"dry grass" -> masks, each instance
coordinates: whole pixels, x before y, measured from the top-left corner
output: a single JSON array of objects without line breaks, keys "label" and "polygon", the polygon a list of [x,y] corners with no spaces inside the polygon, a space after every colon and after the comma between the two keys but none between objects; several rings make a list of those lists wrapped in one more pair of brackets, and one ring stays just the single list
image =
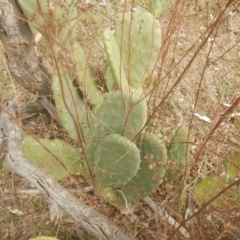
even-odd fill
[{"label": "dry grass", "polygon": [[[187,229],[190,234],[190,239],[240,239],[239,209],[226,204],[221,208],[214,208],[210,204],[201,209],[201,204],[195,197],[193,193],[194,184],[207,176],[223,176],[223,161],[228,153],[234,151],[239,151],[240,143],[240,106],[238,102],[240,91],[240,8],[238,1],[234,1],[225,9],[227,1],[216,0],[212,1],[202,0],[200,1],[176,1],[175,7],[165,13],[160,19],[163,32],[163,42],[160,57],[153,76],[155,80],[154,85],[148,85],[145,89],[148,99],[150,116],[148,128],[159,136],[167,144],[170,140],[174,130],[178,126],[183,124],[189,127],[190,132],[189,143],[189,154],[186,168],[182,171],[185,181],[178,185],[165,181],[155,194],[151,198]],[[61,239],[83,239],[81,230],[65,217],[51,224],[49,212],[49,203],[38,194],[30,195],[31,186],[23,180],[8,172],[0,171],[0,233],[1,239],[27,239],[31,236],[44,235],[55,236]],[[84,200],[78,191],[87,185],[78,175],[63,181],[63,185],[67,187],[88,204],[94,205],[97,210],[107,216],[132,237],[138,239],[184,239],[166,221],[157,215],[143,202],[138,203],[134,214],[122,215],[113,207],[106,203],[94,192],[86,193]],[[107,67],[105,55],[103,50],[102,31],[107,27],[112,27],[118,13],[131,8],[131,1],[107,1],[106,5],[90,4],[84,4],[79,7],[78,39],[89,57],[89,63],[92,67],[100,89],[105,92],[104,81],[103,77]],[[64,139],[66,135],[54,125],[41,119],[32,119],[28,126],[33,133],[46,137],[58,136]],[[7,76],[6,69],[2,64],[1,69],[1,99],[8,98],[14,95],[11,82]],[[185,204],[178,208],[179,200],[183,193],[186,195]],[[196,113],[208,117],[211,122],[205,122],[193,114]],[[135,1],[134,5],[144,7],[147,1]],[[11,213],[10,209],[17,209],[24,214]],[[26,98],[23,93],[19,98],[25,102]],[[195,212],[194,218],[188,219]],[[229,106],[233,111],[228,112]]]}]

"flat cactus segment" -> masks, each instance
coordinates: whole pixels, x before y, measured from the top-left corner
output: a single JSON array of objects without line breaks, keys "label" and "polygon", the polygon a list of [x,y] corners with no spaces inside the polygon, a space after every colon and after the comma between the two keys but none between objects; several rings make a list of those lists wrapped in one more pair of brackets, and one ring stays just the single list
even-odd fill
[{"label": "flat cactus segment", "polygon": [[[200,204],[204,204],[208,202],[209,201],[221,191],[229,185],[221,178],[222,177],[217,176],[213,177],[208,177],[198,182],[194,188],[194,194],[196,198]],[[223,193],[221,197],[212,202],[211,205],[217,207],[223,208],[225,206],[230,206],[233,208],[239,206],[240,195],[238,190],[234,189],[231,188]]]},{"label": "flat cactus segment", "polygon": [[203,205],[207,203],[214,197],[219,193],[225,189],[225,191],[216,199],[212,202],[211,203],[212,206],[221,208],[222,209],[228,207],[235,208],[239,207],[240,197],[240,193],[238,188],[233,188],[227,189],[228,185],[229,187],[229,182],[227,182],[225,178],[220,176],[216,176],[212,177],[207,177],[199,181],[195,186],[193,192],[195,197],[198,201],[199,203]]},{"label": "flat cactus segment", "polygon": [[72,77],[70,73],[66,71],[66,73],[63,72],[59,74],[55,74],[52,78],[52,86],[54,98],[59,115],[60,120],[63,127],[73,139],[80,140],[78,135],[81,131],[84,133],[88,127],[88,124],[91,118],[90,111],[87,111],[87,107],[84,103],[79,94],[77,87],[74,83]]},{"label": "flat cactus segment", "polygon": [[103,98],[99,91],[97,86],[92,76],[91,71],[88,65],[88,61],[85,53],[80,44],[76,42],[74,44],[72,48],[75,65],[77,78],[79,87],[87,103],[88,102],[94,106],[98,106],[102,104]]},{"label": "flat cactus segment", "polygon": [[141,161],[140,168],[135,177],[124,186],[121,189],[126,198],[127,202],[130,203],[137,201],[151,195],[158,187],[164,175],[165,171],[165,166],[167,159],[167,151],[164,144],[162,142],[158,137],[150,133],[141,133],[136,142],[137,147],[139,148],[141,157]]},{"label": "flat cactus segment", "polygon": [[117,91],[115,92],[107,93],[105,98],[101,106],[97,110],[95,117],[96,124],[99,129],[99,124],[102,134],[106,136],[111,133],[116,133],[124,136],[130,139],[133,139],[139,131],[143,128],[147,118],[147,108],[146,99],[139,100],[139,96],[135,94],[129,94],[126,92]]},{"label": "flat cactus segment", "polygon": [[108,93],[109,92],[113,91],[115,83],[113,79],[112,72],[111,74],[111,70],[108,66],[106,73],[105,74],[106,85]]},{"label": "flat cactus segment", "polygon": [[41,33],[46,36],[50,33],[52,34],[54,33],[60,42],[66,44],[70,39],[74,39],[76,35],[76,31],[75,24],[77,17],[77,9],[74,4],[72,0],[48,0],[50,1],[42,0],[17,0],[17,1],[25,16],[32,24],[31,25]]},{"label": "flat cactus segment", "polygon": [[137,87],[145,81],[147,77],[151,74],[155,65],[157,61],[161,45],[161,28],[159,23],[149,12],[143,11],[125,13],[119,17],[116,23],[115,28],[115,36],[120,52],[124,66],[126,77],[130,85]]},{"label": "flat cactus segment", "polygon": [[240,172],[240,153],[235,151],[227,155],[225,162],[224,160],[224,165],[226,176],[226,181],[230,183],[231,182],[239,176]]},{"label": "flat cactus segment", "polygon": [[147,118],[147,108],[146,99],[142,98],[142,94],[141,89],[135,94],[129,94],[126,92],[117,91],[115,92],[107,93],[103,102],[101,106],[97,110],[95,114],[95,118],[92,120],[91,125],[86,135],[86,151],[89,163],[92,167],[94,164],[94,155],[98,144],[101,140],[103,138],[110,134],[115,133],[119,134],[131,139],[134,139],[137,133],[143,128]]},{"label": "flat cactus segment", "polygon": [[[26,158],[32,163],[46,170],[50,174],[57,180],[63,179],[73,174],[78,172],[83,173],[83,159],[81,153],[74,148],[74,147],[67,143],[59,139],[50,140],[48,139],[38,139],[38,142],[32,137],[27,134],[24,138],[24,142],[23,153]],[[3,165],[4,169],[8,169],[6,160]],[[58,160],[53,156],[54,154]],[[48,150],[43,147],[44,145]]]},{"label": "flat cactus segment", "polygon": [[149,2],[149,6],[148,8],[149,12],[153,14],[154,16],[158,18],[169,8],[170,8],[173,2],[172,0],[150,0]]},{"label": "flat cactus segment", "polygon": [[167,169],[165,174],[168,180],[172,182],[176,180],[179,173],[182,167],[186,165],[187,156],[188,140],[188,129],[184,126],[180,126],[175,132],[175,133],[168,148],[168,155],[169,157],[172,162],[173,167],[168,169]]},{"label": "flat cactus segment", "polygon": [[114,81],[118,88],[119,89],[128,89],[129,87],[129,85],[125,74],[122,57],[121,57],[118,45],[114,36],[110,29],[108,29],[103,33],[104,41],[104,46],[111,73],[112,76]]},{"label": "flat cactus segment", "polygon": [[111,188],[99,188],[98,191],[99,195],[107,202],[116,207],[118,210],[123,211],[125,210],[125,207],[121,198],[118,193],[117,193],[115,189]]},{"label": "flat cactus segment", "polygon": [[187,156],[188,138],[188,128],[187,128],[184,126],[180,126],[176,131],[168,148],[168,155],[172,161],[173,161],[179,166],[184,166],[186,163]]},{"label": "flat cactus segment", "polygon": [[98,144],[97,149],[95,153],[95,164],[93,173],[95,174],[95,182],[98,187],[115,187],[120,186],[126,183],[134,176],[135,176],[139,168],[140,162],[141,160],[139,151],[137,147],[133,142],[128,139],[117,134],[111,134],[106,137],[102,139],[100,143]]}]

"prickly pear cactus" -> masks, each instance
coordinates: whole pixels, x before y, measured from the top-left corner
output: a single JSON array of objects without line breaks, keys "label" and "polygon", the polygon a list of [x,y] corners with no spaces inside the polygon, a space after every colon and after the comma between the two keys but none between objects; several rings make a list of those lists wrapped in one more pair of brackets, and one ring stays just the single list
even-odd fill
[{"label": "prickly pear cactus", "polygon": [[105,79],[107,91],[110,92],[114,90],[115,83],[114,79],[112,75],[111,69],[108,67],[106,72],[105,75]]},{"label": "prickly pear cactus", "polygon": [[[219,176],[207,177],[201,180],[195,185],[194,190],[195,197],[196,197],[200,204],[205,204],[209,201],[221,191],[222,191],[230,184],[234,181],[237,176],[239,176],[240,170],[240,152],[232,152],[226,156],[226,160],[224,161],[225,175],[223,176]],[[220,197],[210,204],[216,207],[223,208],[225,206],[232,206],[230,208],[239,207],[240,199],[240,194],[238,188],[230,188],[224,192]]]},{"label": "prickly pear cactus", "polygon": [[167,170],[166,173],[166,177],[167,177],[169,181],[174,182],[176,177],[182,168],[182,167],[186,165],[187,154],[188,144],[188,131],[187,127],[184,126],[180,126],[175,132],[175,133],[168,148],[168,156],[173,166],[172,168]]},{"label": "prickly pear cactus", "polygon": [[122,14],[118,19],[115,26],[115,37],[119,47],[120,51],[121,60],[123,63],[127,80],[132,87],[137,87],[143,83],[146,79],[152,72],[155,65],[157,61],[161,45],[161,30],[160,25],[158,21],[154,19],[153,15],[148,12],[144,11],[138,11],[134,12],[130,12]]},{"label": "prickly pear cactus", "polygon": [[130,139],[133,139],[139,131],[143,128],[147,118],[147,109],[146,100],[139,100],[139,96],[134,94],[130,94],[126,92],[117,91],[106,94],[104,101],[95,114],[96,119],[102,126],[101,131],[109,133],[116,133],[125,136]]},{"label": "prickly pear cactus", "polygon": [[152,13],[155,17],[159,18],[166,10],[170,8],[173,2],[172,0],[149,0],[149,5],[148,9],[150,13]]},{"label": "prickly pear cactus", "polygon": [[128,139],[117,134],[111,134],[101,140],[97,147],[95,154],[95,161],[94,166],[95,182],[98,187],[118,187],[127,183],[136,174],[139,169],[140,161],[141,161],[139,151],[137,147],[133,142]]},{"label": "prickly pear cactus", "polygon": [[137,138],[136,144],[140,150],[141,160],[140,168],[137,173],[137,175],[133,178],[125,185],[121,189],[121,190],[125,197],[127,201],[127,203],[131,203],[139,200],[151,195],[157,188],[160,184],[164,175],[165,171],[165,166],[167,159],[167,153],[166,149],[164,145],[158,137],[150,133],[143,133]]},{"label": "prickly pear cactus", "polygon": [[123,60],[120,53],[118,45],[114,36],[110,29],[108,29],[103,33],[104,41],[104,46],[108,61],[109,66],[109,70],[119,90],[120,89],[125,90],[129,88],[128,80],[127,79],[125,73],[123,64]]},{"label": "prickly pear cactus", "polygon": [[123,213],[127,211],[126,210],[125,205],[124,205],[122,200],[117,191],[113,188],[99,188],[98,191],[99,195],[107,202],[114,206]]},{"label": "prickly pear cactus", "polygon": [[147,107],[145,98],[139,102],[139,96],[134,94],[130,94],[126,92],[117,91],[106,94],[105,98],[101,106],[97,109],[94,120],[92,122],[88,132],[86,136],[86,149],[88,160],[91,165],[94,163],[94,153],[99,142],[103,138],[110,134],[115,133],[124,136],[129,139],[133,139],[139,131],[143,128],[146,121],[147,115]]},{"label": "prickly pear cactus", "polygon": [[87,131],[88,125],[91,120],[91,112],[87,110],[88,108],[80,97],[76,84],[75,85],[72,78],[72,74],[65,70],[59,70],[62,72],[53,75],[52,80],[52,86],[55,103],[58,110],[58,114],[62,125],[66,131],[67,131],[71,138],[78,140],[82,140],[85,134],[83,134]]},{"label": "prickly pear cactus", "polygon": [[224,165],[226,176],[226,181],[230,183],[237,177],[239,176],[240,172],[240,153],[235,151],[227,155],[225,162],[224,160]]},{"label": "prickly pear cactus", "polygon": [[[67,143],[59,139],[50,140],[48,139],[40,139],[39,138],[37,142],[33,137],[26,135],[24,138],[24,142],[23,153],[26,158],[32,163],[46,170],[50,174],[57,180],[63,179],[73,174],[78,172],[83,173],[83,159],[81,153],[74,148],[74,147]],[[3,169],[8,169],[7,161],[5,161],[3,165]]]},{"label": "prickly pear cactus", "polygon": [[180,126],[176,131],[174,135],[168,148],[168,156],[178,165],[182,166],[186,164],[187,151],[188,141],[188,129],[184,126]]},{"label": "prickly pear cactus", "polygon": [[[118,187],[129,203],[136,201],[150,195],[159,185],[164,174],[167,157],[166,148],[156,135],[148,133],[142,133],[135,139],[139,132],[144,130],[147,117],[147,107],[146,98],[141,86],[146,79],[152,72],[157,61],[161,43],[161,30],[160,25],[149,12],[140,11],[125,13],[118,18],[115,28],[115,35],[108,28],[104,33],[104,45],[109,65],[108,76],[109,84],[108,88],[112,91],[114,84],[119,91],[111,92],[103,96],[99,93],[97,86],[93,80],[90,69],[87,64],[87,59],[83,50],[79,44],[74,42],[76,31],[74,27],[77,14],[76,8],[71,0],[44,1],[40,0],[27,1],[17,0],[27,19],[32,21],[32,25],[47,38],[54,37],[64,46],[62,48],[57,45],[52,47],[57,51],[66,48],[70,50],[72,69],[68,69],[64,65],[69,66],[65,61],[61,69],[55,66],[56,73],[53,77],[53,91],[56,104],[62,124],[71,137],[84,142],[88,164],[85,163],[85,169],[91,175],[100,193],[110,201],[118,204],[121,200],[113,189]],[[66,144],[61,142],[61,148],[54,147],[49,149],[54,152],[57,148],[60,152],[67,148],[68,152],[72,151]],[[51,159],[44,151],[37,159]],[[86,107],[86,102],[95,107],[93,112],[90,108]],[[181,157],[177,157],[176,162],[181,162]],[[48,169],[52,162],[46,162]],[[83,97],[79,96],[78,87],[81,92]],[[176,147],[175,152],[183,149]],[[183,152],[179,152],[179,156],[183,156]],[[174,151],[170,150],[170,156]],[[31,154],[30,159],[35,157]],[[49,35],[49,32],[56,35]],[[34,154],[30,150],[27,152]],[[66,166],[71,170],[70,166]]]},{"label": "prickly pear cactus", "polygon": [[[25,16],[29,20],[30,26],[34,28],[48,38],[52,38],[52,41],[56,37],[62,44],[66,44],[71,40],[75,39],[76,35],[76,31],[75,24],[77,17],[77,8],[72,0],[48,0],[50,1],[42,0],[17,0],[17,1]],[[56,34],[55,36],[51,36],[51,34]]]},{"label": "prickly pear cactus", "polygon": [[99,91],[95,82],[92,76],[91,71],[88,65],[88,61],[86,55],[84,51],[79,43],[75,42],[72,48],[73,54],[73,61],[75,65],[78,85],[84,97],[85,101],[86,102],[90,103],[90,105],[96,106],[100,106],[103,100],[103,98]]}]

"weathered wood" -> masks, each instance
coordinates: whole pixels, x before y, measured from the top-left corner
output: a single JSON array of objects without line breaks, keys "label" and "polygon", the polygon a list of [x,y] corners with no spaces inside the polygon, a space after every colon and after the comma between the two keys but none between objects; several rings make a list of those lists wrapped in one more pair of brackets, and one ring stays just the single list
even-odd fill
[{"label": "weathered wood", "polygon": [[47,110],[55,120],[59,122],[55,108],[49,100],[51,96],[51,74],[47,70],[42,64],[39,58],[38,58],[34,49],[34,37],[23,15],[15,0],[10,1],[8,0],[0,0],[0,38],[2,42],[6,58],[8,63],[8,67],[12,76],[21,86],[27,90],[36,94],[41,98],[42,104]]},{"label": "weathered wood", "polygon": [[105,217],[94,210],[92,206],[88,206],[81,202],[66,189],[63,187],[48,174],[37,166],[29,162],[24,156],[22,152],[23,142],[23,137],[21,129],[16,122],[15,105],[15,101],[10,101],[3,106],[5,107],[1,115],[1,122],[7,137],[8,152],[7,157],[8,164],[11,170],[28,181],[39,190],[53,203],[74,219],[82,228],[98,239],[105,240],[109,239],[114,240],[130,240],[131,238],[127,236]]}]

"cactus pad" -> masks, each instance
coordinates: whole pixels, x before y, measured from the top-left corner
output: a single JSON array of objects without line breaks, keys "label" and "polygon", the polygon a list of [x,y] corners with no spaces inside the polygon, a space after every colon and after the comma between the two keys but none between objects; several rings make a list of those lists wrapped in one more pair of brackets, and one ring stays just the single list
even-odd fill
[{"label": "cactus pad", "polygon": [[117,91],[115,92],[107,93],[103,102],[101,106],[96,111],[94,120],[93,120],[86,136],[86,147],[89,164],[93,164],[94,160],[94,153],[99,142],[103,138],[110,134],[114,133],[125,136],[130,139],[134,139],[137,133],[143,128],[146,121],[147,115],[147,107],[145,99],[139,100],[139,96],[135,94],[131,94],[131,95],[126,92]]},{"label": "cactus pad", "polygon": [[[74,148],[74,147],[67,143],[61,140],[57,139],[52,140],[46,139],[40,139],[39,138],[37,142],[33,137],[26,135],[24,138],[24,142],[23,153],[26,158],[32,163],[46,170],[50,174],[57,180],[63,179],[75,173],[83,171],[83,161],[81,153]],[[4,161],[3,168],[8,170],[7,162],[8,161]]]},{"label": "cactus pad", "polygon": [[114,79],[111,72],[111,70],[108,66],[106,73],[105,74],[105,80],[108,93],[109,92],[113,91],[115,84]]},{"label": "cactus pad", "polygon": [[56,34],[57,39],[62,43],[66,44],[71,39],[75,39],[76,33],[75,23],[77,18],[77,10],[74,3],[70,0],[47,1],[45,0],[17,0],[17,1],[25,16],[31,23],[30,25],[36,29],[44,35],[49,37],[49,34]]},{"label": "cactus pad", "polygon": [[101,127],[102,134],[116,133],[125,136],[130,139],[133,139],[139,131],[143,128],[146,121],[147,115],[147,107],[145,98],[139,102],[139,96],[135,94],[129,94],[126,92],[117,91],[113,92],[107,94],[102,104],[98,109],[95,115],[96,120]]},{"label": "cactus pad", "polygon": [[187,156],[188,138],[188,129],[184,126],[180,126],[175,132],[172,139],[170,144],[168,147],[168,155],[172,163],[172,167],[168,169],[167,169],[165,174],[169,181],[174,182],[177,178],[178,175],[182,167],[186,165]]},{"label": "cactus pad", "polygon": [[84,97],[85,101],[90,103],[90,104],[94,106],[98,106],[102,104],[103,99],[94,80],[92,76],[91,71],[88,65],[88,61],[85,53],[80,44],[76,42],[74,44],[72,48],[73,54],[73,60],[75,64],[76,73],[79,87]]},{"label": "cactus pad", "polygon": [[173,2],[172,0],[153,0],[149,1],[149,9],[148,7],[149,12],[153,14],[155,17],[159,18],[166,10],[170,8]]},{"label": "cactus pad", "polygon": [[158,187],[165,172],[165,166],[167,159],[167,153],[166,149],[164,145],[158,137],[150,133],[143,133],[137,138],[136,144],[140,150],[141,160],[140,168],[135,177],[124,186],[121,189],[126,198],[128,203],[131,203],[139,200],[152,194],[153,191]]},{"label": "cactus pad", "polygon": [[225,162],[224,160],[224,165],[226,176],[226,181],[228,182],[232,182],[235,178],[239,176],[240,172],[240,153],[235,151],[227,155]]},{"label": "cactus pad", "polygon": [[115,37],[119,47],[125,71],[126,77],[130,85],[137,87],[151,74],[155,65],[157,61],[161,45],[161,30],[159,22],[148,12],[137,11],[135,12],[125,13],[119,17],[116,23],[115,28]]},{"label": "cactus pad", "polygon": [[95,162],[94,166],[95,182],[98,187],[115,187],[120,186],[126,183],[134,176],[135,176],[139,168],[140,163],[141,159],[140,158],[140,154],[138,149],[134,143],[128,139],[117,134],[111,134],[101,140],[97,147],[95,154]]},{"label": "cactus pad", "polygon": [[122,57],[121,56],[118,45],[113,34],[110,29],[108,29],[103,33],[104,39],[104,46],[107,57],[107,58],[109,65],[109,69],[113,78],[114,81],[118,88],[119,89],[128,89],[129,87],[127,79],[125,74]]},{"label": "cactus pad", "polygon": [[80,140],[84,136],[81,136],[81,130],[84,134],[88,126],[88,122],[91,117],[89,110],[87,113],[87,107],[84,103],[79,94],[77,87],[74,83],[71,75],[67,70],[65,74],[64,72],[59,74],[62,76],[55,74],[52,79],[52,86],[55,103],[58,110],[61,123],[64,128],[72,138]]},{"label": "cactus pad", "polygon": [[176,131],[168,148],[168,155],[172,161],[173,160],[178,166],[184,166],[186,163],[187,156],[188,138],[188,129],[184,126],[180,126]]},{"label": "cactus pad", "polygon": [[[194,192],[195,196],[200,203],[204,204],[211,200],[215,195],[222,191],[230,184],[239,176],[240,158],[240,152],[233,152],[228,154],[224,163],[225,172],[225,176],[221,176],[207,177],[201,180],[196,184],[194,188]],[[216,200],[211,203],[213,206],[222,208],[229,207],[233,208],[235,207],[239,207],[240,197],[239,188],[233,188],[228,189],[221,194]]]}]

